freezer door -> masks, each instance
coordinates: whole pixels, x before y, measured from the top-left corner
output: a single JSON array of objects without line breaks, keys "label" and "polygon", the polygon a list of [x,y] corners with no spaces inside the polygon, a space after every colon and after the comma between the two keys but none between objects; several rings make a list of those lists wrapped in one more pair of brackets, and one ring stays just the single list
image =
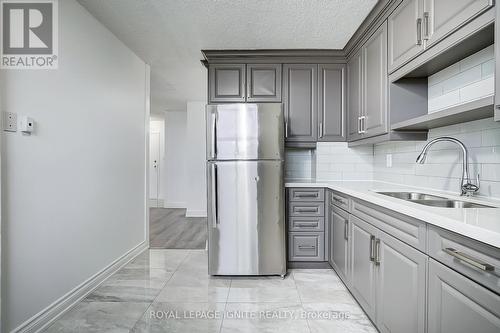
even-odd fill
[{"label": "freezer door", "polygon": [[208,231],[209,275],[281,275],[286,273],[284,204],[283,173],[283,161],[223,161],[223,162],[207,162],[208,182]]},{"label": "freezer door", "polygon": [[268,103],[266,104],[230,104],[208,105],[206,114],[207,132],[207,160],[237,160],[268,159],[284,159],[284,121],[281,103]]}]

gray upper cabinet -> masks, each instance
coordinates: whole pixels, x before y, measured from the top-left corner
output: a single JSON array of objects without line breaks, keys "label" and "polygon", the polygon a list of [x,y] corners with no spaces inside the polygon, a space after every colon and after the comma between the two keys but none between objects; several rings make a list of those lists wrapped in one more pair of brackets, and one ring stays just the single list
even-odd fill
[{"label": "gray upper cabinet", "polygon": [[423,18],[423,38],[427,41],[426,46],[434,43],[438,41],[454,30],[462,25],[475,16],[492,6],[492,0],[424,0]]},{"label": "gray upper cabinet", "polygon": [[209,103],[232,102],[245,102],[245,64],[215,64],[209,67]]},{"label": "gray upper cabinet", "polygon": [[332,205],[330,205],[328,220],[329,222],[329,230],[330,252],[329,261],[332,266],[345,283],[349,282],[348,273],[348,255],[349,247],[348,249],[349,231],[349,214],[343,210]]},{"label": "gray upper cabinet", "polygon": [[362,90],[362,62],[361,51],[358,51],[349,61],[347,64],[347,115],[348,121],[347,132],[348,140],[351,141],[361,138],[360,125],[360,118],[362,114],[361,106],[362,108],[361,96]]},{"label": "gray upper cabinet", "polygon": [[472,332],[491,333],[495,333],[500,332],[500,296],[489,290],[481,286],[464,276],[431,259],[429,260],[428,294],[428,332],[437,333],[468,333]]},{"label": "gray upper cabinet", "polygon": [[318,86],[318,141],[346,141],[345,118],[345,91],[344,87],[345,79],[345,65],[331,64],[322,64],[318,66],[319,85]]},{"label": "gray upper cabinet", "polygon": [[371,319],[375,320],[376,275],[374,259],[374,244],[376,237],[377,229],[371,225],[351,215],[350,214],[349,219],[351,228],[350,237],[350,279],[351,291],[360,304]]},{"label": "gray upper cabinet", "polygon": [[363,114],[361,120],[362,131],[364,137],[370,137],[386,133],[388,129],[387,94],[388,81],[387,64],[387,23],[383,23],[364,45],[362,49],[363,69],[363,108]]},{"label": "gray upper cabinet", "polygon": [[288,142],[315,142],[317,139],[317,75],[318,66],[314,64],[286,64],[283,68],[283,89],[284,87],[283,99],[286,123],[285,135]]},{"label": "gray upper cabinet", "polygon": [[389,72],[393,71],[414,57],[424,49],[422,30],[422,24],[423,0],[404,0],[388,18],[388,64]]},{"label": "gray upper cabinet", "polygon": [[425,333],[426,294],[427,255],[380,231],[376,247],[376,264],[378,265],[377,290],[377,326],[381,332]]},{"label": "gray upper cabinet", "polygon": [[[496,61],[495,68],[495,120],[500,122],[500,61]],[[496,12],[495,27],[495,59],[500,59],[500,5],[496,5],[495,7]]]},{"label": "gray upper cabinet", "polygon": [[246,68],[247,72],[246,74],[247,82],[247,102],[281,102],[281,85],[282,81],[281,68],[282,68],[281,64],[247,64]]}]

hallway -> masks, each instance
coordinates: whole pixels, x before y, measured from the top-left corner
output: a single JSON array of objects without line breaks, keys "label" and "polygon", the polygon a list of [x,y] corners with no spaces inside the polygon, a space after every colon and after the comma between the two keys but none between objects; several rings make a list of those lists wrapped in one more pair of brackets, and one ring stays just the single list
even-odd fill
[{"label": "hallway", "polygon": [[207,236],[206,222],[206,218],[190,217],[186,217],[186,209],[160,208],[150,208],[150,247],[156,249],[205,249]]}]

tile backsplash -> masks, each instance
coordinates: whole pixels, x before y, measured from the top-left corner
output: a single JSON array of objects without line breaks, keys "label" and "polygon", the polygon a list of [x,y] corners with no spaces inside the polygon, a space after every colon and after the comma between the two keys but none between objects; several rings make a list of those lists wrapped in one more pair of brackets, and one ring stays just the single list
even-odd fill
[{"label": "tile backsplash", "polygon": [[309,179],[315,177],[314,168],[315,162],[314,153],[313,149],[286,148],[285,153],[285,178],[292,179]]},{"label": "tile backsplash", "polygon": [[321,180],[373,180],[373,145],[349,148],[345,142],[318,142],[316,152],[316,179]]},{"label": "tile backsplash", "polygon": [[[430,150],[425,164],[421,165],[415,163],[416,158],[422,149],[426,142],[395,142],[378,144],[374,146],[374,179],[377,180],[428,188],[436,190],[452,191],[458,193],[462,168],[461,161],[461,153],[458,147],[452,143],[437,143]],[[481,183],[480,195],[500,198],[500,122],[496,122],[491,118],[469,122],[429,130],[429,139],[441,136],[450,136],[461,140],[469,150],[470,176],[475,182],[476,175],[480,173]],[[387,154],[392,155],[392,167],[387,167]]]},{"label": "tile backsplash", "polygon": [[474,54],[436,73],[428,78],[428,113],[432,113],[452,106],[461,104],[475,100],[484,97],[490,96],[494,94],[494,72],[495,68],[494,49],[493,44]]}]

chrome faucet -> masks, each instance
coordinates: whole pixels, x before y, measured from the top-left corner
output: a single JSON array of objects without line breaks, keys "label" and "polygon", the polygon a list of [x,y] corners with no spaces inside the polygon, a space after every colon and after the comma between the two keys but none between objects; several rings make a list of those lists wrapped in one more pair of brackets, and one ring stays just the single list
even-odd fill
[{"label": "chrome faucet", "polygon": [[440,137],[435,139],[434,139],[427,143],[420,154],[416,159],[416,163],[423,164],[425,163],[428,149],[434,144],[438,142],[452,142],[456,144],[461,148],[462,152],[462,173],[460,189],[460,195],[472,196],[474,193],[478,192],[480,187],[479,174],[477,176],[477,185],[471,183],[469,175],[468,157],[468,153],[467,149],[463,143],[459,140],[451,137]]}]

